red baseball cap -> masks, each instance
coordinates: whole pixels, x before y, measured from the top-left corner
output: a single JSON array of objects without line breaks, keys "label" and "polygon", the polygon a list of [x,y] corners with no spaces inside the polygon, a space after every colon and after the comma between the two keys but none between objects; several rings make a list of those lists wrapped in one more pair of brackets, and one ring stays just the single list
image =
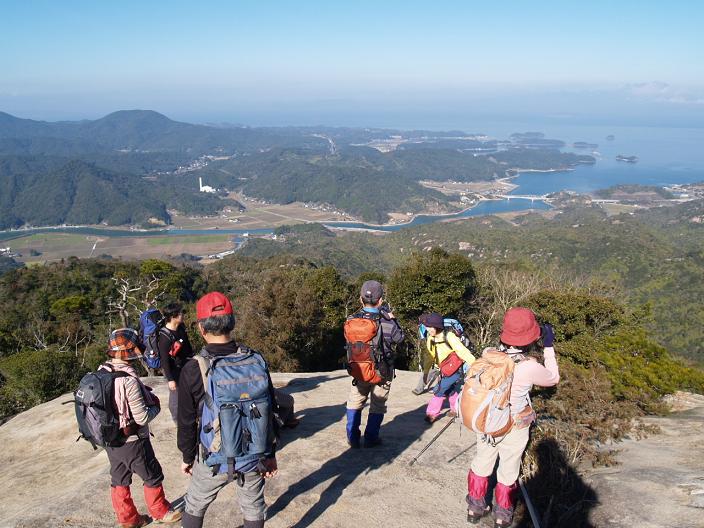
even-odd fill
[{"label": "red baseball cap", "polygon": [[530,309],[522,307],[516,307],[508,310],[505,314],[500,338],[503,343],[507,345],[518,346],[524,346],[534,342],[540,337],[541,331],[534,314]]},{"label": "red baseball cap", "polygon": [[229,315],[233,314],[233,308],[229,299],[223,294],[219,292],[210,292],[199,299],[196,305],[197,319],[200,320],[214,316]]}]

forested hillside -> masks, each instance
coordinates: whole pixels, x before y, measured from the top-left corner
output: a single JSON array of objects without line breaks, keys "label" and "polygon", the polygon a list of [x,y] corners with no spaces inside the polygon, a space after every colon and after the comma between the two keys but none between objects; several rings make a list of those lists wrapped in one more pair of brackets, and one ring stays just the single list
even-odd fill
[{"label": "forested hillside", "polygon": [[361,233],[350,233],[335,237],[324,237],[306,230],[288,235],[285,242],[251,241],[243,249],[241,254],[264,258],[281,252],[302,256],[325,265],[332,265],[349,277],[366,270],[386,273],[413,252],[438,247],[462,253],[477,263],[516,267],[529,271],[548,272],[565,277],[625,301],[634,308],[644,306],[652,313],[646,324],[655,339],[678,354],[704,364],[704,310],[700,302],[704,295],[704,202],[697,201],[679,205],[608,217],[599,207],[569,209],[550,221],[537,214],[529,214],[509,222],[491,216],[446,223],[438,223],[400,231],[380,237]]},{"label": "forested hillside", "polygon": [[15,228],[25,225],[39,226],[67,224],[102,224],[112,225],[135,224],[147,227],[167,224],[171,220],[166,208],[181,210],[188,213],[214,214],[228,203],[212,195],[196,193],[146,180],[130,174],[113,172],[83,161],[49,157],[10,157],[0,157],[0,229]]},{"label": "forested hillside", "polygon": [[[176,122],[154,111],[118,111],[95,121],[49,123],[22,119],[0,112],[0,188],[5,191],[1,197],[0,229],[30,225],[38,226],[70,223],[144,224],[150,218],[169,224],[168,207],[189,214],[215,214],[227,204],[198,192],[198,177],[203,177],[212,187],[243,192],[248,196],[283,204],[297,201],[329,204],[369,222],[386,223],[390,212],[451,211],[460,207],[447,196],[418,184],[420,180],[478,181],[505,176],[508,169],[566,169],[580,163],[594,163],[593,157],[559,152],[560,141],[547,140],[537,148],[518,140],[502,142],[502,149],[489,156],[476,156],[473,147],[488,150],[499,148],[496,140],[479,141],[459,132],[443,132],[281,127],[277,128],[219,127]],[[97,189],[98,203],[88,204],[80,195],[88,180]],[[396,150],[383,152],[369,146],[376,140],[401,142]],[[23,202],[22,197],[36,194],[44,200],[41,212]],[[94,165],[91,176],[84,164]],[[131,202],[133,211],[125,206]]]}]

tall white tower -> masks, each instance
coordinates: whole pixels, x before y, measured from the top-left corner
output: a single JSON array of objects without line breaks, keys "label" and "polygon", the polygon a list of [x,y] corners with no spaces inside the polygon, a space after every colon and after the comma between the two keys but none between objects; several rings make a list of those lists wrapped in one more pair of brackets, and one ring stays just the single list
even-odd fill
[{"label": "tall white tower", "polygon": [[203,188],[202,177],[199,177],[199,191],[202,192],[203,192]]}]

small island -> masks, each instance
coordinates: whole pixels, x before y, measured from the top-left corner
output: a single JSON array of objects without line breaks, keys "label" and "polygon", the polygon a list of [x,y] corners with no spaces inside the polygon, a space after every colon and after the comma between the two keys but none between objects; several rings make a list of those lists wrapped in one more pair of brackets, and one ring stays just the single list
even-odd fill
[{"label": "small island", "polygon": [[607,141],[613,141],[615,140],[615,136],[613,135],[607,135],[606,138]]},{"label": "small island", "polygon": [[625,156],[620,154],[615,157],[616,161],[624,162],[629,163],[635,163],[639,160],[637,156]]},{"label": "small island", "polygon": [[582,149],[594,149],[598,148],[598,144],[581,141],[578,141],[573,143],[573,148]]}]

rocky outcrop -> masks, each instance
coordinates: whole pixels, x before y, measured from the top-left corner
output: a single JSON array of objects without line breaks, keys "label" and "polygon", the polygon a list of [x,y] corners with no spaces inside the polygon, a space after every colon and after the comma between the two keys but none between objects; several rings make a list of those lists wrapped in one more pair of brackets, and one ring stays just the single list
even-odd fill
[{"label": "rocky outcrop", "polygon": [[[466,526],[465,514],[466,474],[473,454],[474,436],[453,424],[412,467],[408,463],[447,422],[447,417],[429,427],[423,420],[426,397],[411,394],[418,374],[401,371],[392,386],[388,414],[382,428],[383,446],[368,450],[350,450],[345,443],[344,405],[351,380],[343,371],[316,374],[274,375],[274,381],[295,397],[300,424],[296,429],[284,431],[279,456],[280,474],[266,485],[271,527],[364,527],[376,525],[395,527]],[[99,528],[115,526],[110,504],[108,464],[104,451],[93,451],[86,441],[75,442],[77,434],[72,405],[60,405],[70,397],[64,396],[18,415],[0,427],[0,487],[3,491],[0,507],[0,527],[70,527]],[[599,503],[590,513],[592,526],[701,526],[702,510],[697,509],[704,471],[700,457],[702,442],[702,407],[682,415],[658,419],[664,433],[639,442],[629,441],[623,444],[622,465],[587,475],[584,481],[594,488]],[[166,410],[153,422],[154,446],[166,474],[165,486],[169,499],[181,497],[187,486],[187,477],[180,473],[180,455],[176,449],[175,427]],[[212,528],[237,526],[241,516],[235,502],[233,485],[224,489],[207,514],[205,525]],[[163,402],[167,400],[166,387],[161,378],[147,378]],[[142,484],[136,477],[132,492],[141,511],[145,511],[139,488]]]}]

